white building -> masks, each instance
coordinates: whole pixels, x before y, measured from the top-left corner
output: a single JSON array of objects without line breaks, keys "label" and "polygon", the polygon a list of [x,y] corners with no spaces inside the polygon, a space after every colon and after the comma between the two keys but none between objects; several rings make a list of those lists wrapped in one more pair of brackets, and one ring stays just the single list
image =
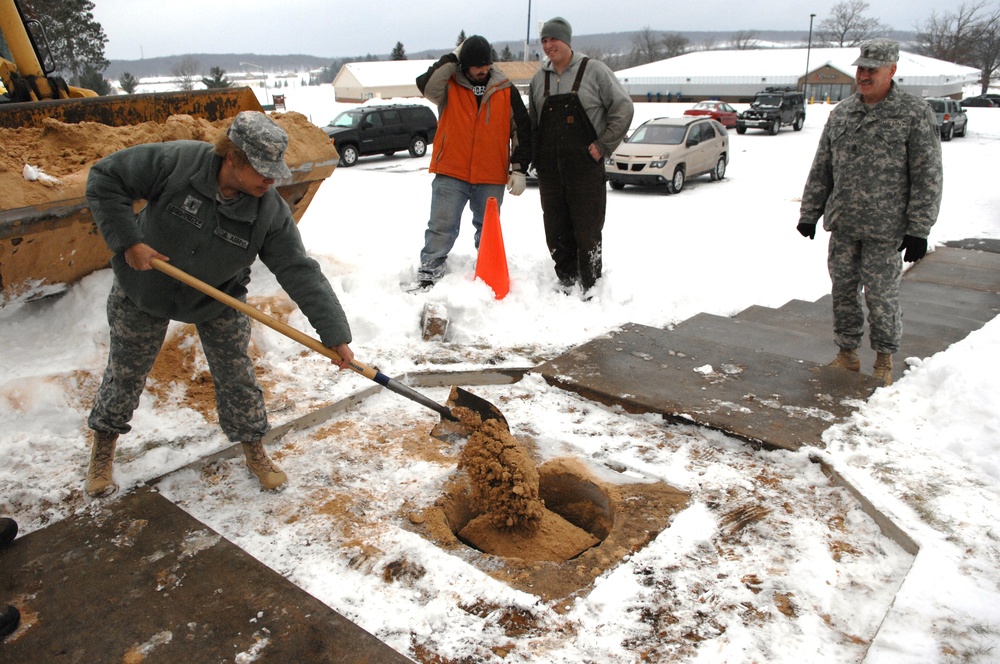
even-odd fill
[{"label": "white building", "polygon": [[[403,61],[386,61],[356,62],[343,65],[333,82],[336,101],[341,102],[362,102],[372,99],[388,99],[400,97],[422,97],[415,83],[416,78],[427,71],[437,60],[405,60]],[[514,84],[523,93],[527,91],[528,83],[540,66],[540,61],[526,62],[497,62],[493,65],[500,69]]]},{"label": "white building", "polygon": [[375,98],[418,97],[422,96],[415,82],[416,78],[425,72],[437,60],[400,60],[398,61],[376,61],[354,62],[343,65],[333,81],[335,99],[339,102],[362,102]]},{"label": "white building", "polygon": [[[615,72],[634,101],[694,101],[712,98],[733,102],[750,102],[756,92],[768,87],[802,89],[808,71],[807,96],[818,101],[840,101],[855,91],[855,68],[852,64],[859,54],[858,47],[844,48],[805,48],[701,51]],[[964,85],[980,80],[980,70],[902,51],[894,79],[902,89],[922,97],[935,96],[961,98]]]}]

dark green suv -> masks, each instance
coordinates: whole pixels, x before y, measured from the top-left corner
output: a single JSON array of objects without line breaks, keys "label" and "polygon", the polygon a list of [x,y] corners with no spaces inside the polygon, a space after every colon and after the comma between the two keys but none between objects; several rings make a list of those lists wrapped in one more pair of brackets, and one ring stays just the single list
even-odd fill
[{"label": "dark green suv", "polygon": [[426,154],[428,145],[433,144],[438,122],[433,111],[427,106],[418,104],[410,105],[395,104],[359,107],[342,112],[323,129],[332,140],[340,156],[340,165],[347,167],[355,165],[360,156],[379,154],[390,156],[401,150],[408,150],[412,157],[421,157]]},{"label": "dark green suv", "polygon": [[737,118],[736,127],[737,133],[744,134],[748,128],[762,129],[773,135],[777,134],[782,125],[790,125],[796,131],[800,131],[804,125],[805,115],[805,105],[803,93],[789,88],[768,88],[763,91],[757,93],[749,109],[742,112]]}]

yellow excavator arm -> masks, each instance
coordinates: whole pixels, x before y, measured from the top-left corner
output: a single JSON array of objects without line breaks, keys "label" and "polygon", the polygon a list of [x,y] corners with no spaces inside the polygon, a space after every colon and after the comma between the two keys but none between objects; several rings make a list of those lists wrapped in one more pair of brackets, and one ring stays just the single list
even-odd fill
[{"label": "yellow excavator arm", "polygon": [[61,77],[52,76],[54,66],[46,67],[44,62],[51,62],[48,44],[41,25],[37,20],[26,18],[16,0],[0,0],[0,30],[13,58],[13,62],[0,57],[0,78],[10,100],[16,102],[22,102],[97,96],[94,91],[68,86]]},{"label": "yellow excavator arm", "polygon": [[[27,163],[0,163],[0,303],[0,307],[14,300],[51,294],[107,264],[111,253],[98,233],[81,187],[91,163],[77,164],[72,143],[90,135],[101,156],[113,150],[98,138],[107,127],[138,128],[150,122],[166,129],[172,118],[192,120],[223,124],[243,110],[263,111],[255,93],[248,87],[123,95],[97,96],[93,91],[70,87],[60,78],[51,74],[56,70],[41,24],[24,16],[16,0],[0,0],[0,30],[13,60],[0,57],[0,81],[6,90],[0,98],[0,146],[37,135],[29,150],[17,153],[19,159],[37,162],[44,158],[48,166],[59,166],[75,184],[27,183],[17,177]],[[293,177],[276,185],[298,222],[322,182],[332,174],[339,157],[325,133],[298,113],[276,114],[275,119],[289,133],[290,145],[285,157]],[[160,137],[159,131],[137,131],[128,140],[151,141],[183,139],[172,130]],[[32,195],[46,194],[43,202],[30,204],[11,191],[20,185],[30,187]],[[49,151],[65,136],[66,150]],[[0,149],[0,158],[16,154]]]}]

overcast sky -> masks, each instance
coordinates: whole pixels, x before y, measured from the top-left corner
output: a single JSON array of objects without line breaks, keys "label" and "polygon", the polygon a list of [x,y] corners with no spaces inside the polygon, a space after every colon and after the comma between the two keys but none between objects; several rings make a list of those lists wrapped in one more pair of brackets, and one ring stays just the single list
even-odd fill
[{"label": "overcast sky", "polygon": [[[106,58],[129,60],[190,53],[306,54],[335,57],[387,53],[400,41],[408,53],[453,46],[458,33],[481,34],[491,41],[524,41],[529,25],[529,0],[351,0],[244,0],[235,4],[210,0],[94,0],[94,15],[107,34]],[[530,0],[530,28],[532,40],[538,40],[538,23],[558,15],[568,19],[576,35],[639,30],[647,26],[658,31],[682,31],[801,30],[803,37],[808,34],[810,14],[815,12],[814,28],[828,15],[838,0],[707,0],[700,2],[669,2],[665,0]],[[916,24],[925,22],[937,4],[932,0],[870,0],[867,14],[898,30],[913,30]]]}]

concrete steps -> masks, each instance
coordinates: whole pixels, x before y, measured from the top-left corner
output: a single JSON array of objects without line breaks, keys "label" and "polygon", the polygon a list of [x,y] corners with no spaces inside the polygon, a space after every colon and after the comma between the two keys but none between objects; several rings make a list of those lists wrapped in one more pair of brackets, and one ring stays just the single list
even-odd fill
[{"label": "concrete steps", "polygon": [[[549,382],[606,404],[619,405],[633,412],[655,412],[680,421],[694,422],[764,446],[797,450],[802,445],[821,445],[822,431],[852,413],[879,384],[868,376],[875,358],[866,337],[861,349],[862,374],[827,368],[837,352],[833,337],[830,295],[813,302],[793,300],[777,308],[752,306],[730,318],[701,313],[666,330],[631,324],[608,336],[584,344],[536,368]],[[995,244],[968,239],[960,244],[978,248],[938,247],[904,274],[900,295],[905,328],[894,368],[894,380],[900,380],[908,367],[905,357],[925,358],[944,350],[1000,314],[1000,253],[978,250]]]}]

